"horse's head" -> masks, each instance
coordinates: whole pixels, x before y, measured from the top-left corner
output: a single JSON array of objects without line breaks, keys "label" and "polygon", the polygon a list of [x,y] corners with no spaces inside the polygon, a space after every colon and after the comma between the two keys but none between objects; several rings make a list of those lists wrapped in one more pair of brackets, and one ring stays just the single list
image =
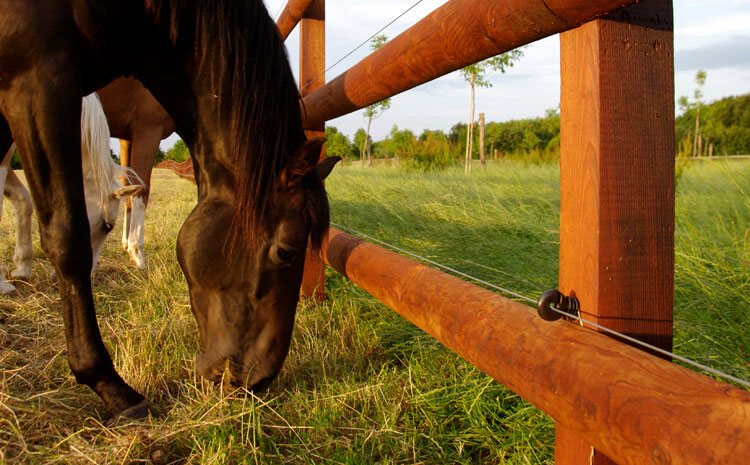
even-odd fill
[{"label": "horse's head", "polygon": [[92,175],[84,168],[84,187],[87,213],[89,222],[91,243],[93,259],[92,264],[92,274],[97,263],[99,254],[106,238],[113,229],[119,214],[121,200],[134,195],[142,189],[142,185],[132,185],[122,186],[119,181],[121,171],[119,165],[113,164],[113,169],[109,171],[108,179],[100,185],[95,182]]},{"label": "horse's head", "polygon": [[315,246],[319,246],[328,227],[328,204],[322,181],[340,158],[333,157],[318,163],[322,139],[315,139],[302,144],[274,184],[261,220],[251,239],[230,234],[237,209],[232,195],[217,189],[203,198],[181,229],[177,246],[178,258],[189,285],[192,309],[198,323],[201,349],[196,359],[196,370],[203,376],[218,382],[225,376],[225,368],[230,369],[225,379],[233,384],[259,390],[271,382],[280,370],[288,351],[300,288],[306,249],[309,241]]}]

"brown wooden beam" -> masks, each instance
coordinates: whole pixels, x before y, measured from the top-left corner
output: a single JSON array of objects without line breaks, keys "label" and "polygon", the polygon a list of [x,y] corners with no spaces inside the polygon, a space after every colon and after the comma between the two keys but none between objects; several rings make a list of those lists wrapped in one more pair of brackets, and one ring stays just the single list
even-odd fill
[{"label": "brown wooden beam", "polygon": [[451,0],[320,89],[305,98],[306,124],[311,125],[347,114],[476,62],[580,25],[594,18],[635,2],[637,0],[602,0],[595,2],[579,0]]},{"label": "brown wooden beam", "polygon": [[[304,16],[300,24],[300,94],[305,96],[326,84],[324,74],[325,69],[325,0],[312,0],[305,9]],[[308,248],[306,257],[300,295],[322,301],[325,297],[325,267],[319,256],[311,254]],[[305,132],[308,139],[316,137],[325,137],[325,122],[321,122],[308,128]],[[325,158],[325,147],[321,153],[321,159]]]},{"label": "brown wooden beam", "polygon": [[314,0],[289,0],[278,19],[276,24],[283,39],[285,40],[301,20]]},{"label": "brown wooden beam", "polygon": [[714,380],[566,321],[547,322],[538,317],[533,309],[331,228],[322,254],[326,263],[462,357],[518,394],[621,464],[744,464],[750,455],[750,393]]},{"label": "brown wooden beam", "polygon": [[[574,293],[581,303],[584,318],[667,350],[672,349],[672,317],[674,248],[674,93],[672,0],[647,0],[561,34],[561,141],[560,290],[567,294]],[[612,461],[563,425],[557,425],[555,463],[559,465],[610,465]]]}]

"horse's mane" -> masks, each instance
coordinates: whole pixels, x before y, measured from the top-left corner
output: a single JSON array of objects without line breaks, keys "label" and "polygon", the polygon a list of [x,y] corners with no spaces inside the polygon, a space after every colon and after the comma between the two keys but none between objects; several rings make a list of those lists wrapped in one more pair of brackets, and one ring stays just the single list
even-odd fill
[{"label": "horse's mane", "polygon": [[[110,155],[110,148],[109,144],[110,134],[108,123],[100,101],[96,92],[84,97],[82,101],[81,122],[81,140],[83,172],[87,173],[86,164],[90,167],[99,196],[99,202],[101,206],[107,206],[107,196],[111,193],[113,180],[120,180],[118,174],[122,174],[119,165],[115,164]],[[87,191],[87,196],[93,195]]]},{"label": "horse's mane", "polygon": [[[120,166],[112,159],[110,149],[110,132],[108,122],[101,103],[96,92],[82,98],[81,128],[82,169],[85,176],[89,165],[97,192],[99,205],[105,210],[109,205],[109,197],[112,193],[115,184],[121,186],[125,177],[130,179],[131,184],[140,185],[144,184],[136,172],[130,168]],[[87,198],[94,194],[86,190],[85,194]],[[88,188],[88,183],[84,186]]]},{"label": "horse's mane", "polygon": [[262,1],[256,0],[196,0],[189,2],[177,0],[145,0],[146,7],[156,20],[169,27],[169,33],[173,43],[179,43],[181,37],[191,37],[194,42],[195,57],[201,70],[207,71],[220,108],[219,125],[230,129],[230,145],[227,149],[234,165],[237,208],[233,226],[234,232],[233,242],[238,233],[246,238],[252,237],[267,213],[266,209],[276,181],[298,147],[305,139],[301,124],[300,97],[288,60],[283,42]]}]

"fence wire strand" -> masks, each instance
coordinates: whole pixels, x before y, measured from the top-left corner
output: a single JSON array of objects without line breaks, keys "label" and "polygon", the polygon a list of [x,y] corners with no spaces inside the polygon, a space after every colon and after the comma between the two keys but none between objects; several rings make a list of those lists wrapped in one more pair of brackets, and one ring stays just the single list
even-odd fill
[{"label": "fence wire strand", "polygon": [[[744,386],[750,389],[750,382],[744,380],[674,353],[652,345],[585,319],[578,316],[571,315],[556,308],[549,307],[554,311],[566,317],[576,320],[580,323],[593,327],[614,336],[665,356],[670,357],[693,367],[724,378]],[[454,269],[366,234],[348,227],[331,222],[332,226],[351,233],[373,242],[380,244],[393,250],[415,258],[419,260],[455,274],[506,294],[536,305],[538,301],[531,298],[480,279]]]},{"label": "fence wire strand", "polygon": [[324,75],[333,68],[339,64],[386,29],[418,5],[425,0],[418,0],[403,12],[380,29],[341,58],[332,65],[325,69],[325,71],[316,76],[302,87],[299,91],[303,90]]}]

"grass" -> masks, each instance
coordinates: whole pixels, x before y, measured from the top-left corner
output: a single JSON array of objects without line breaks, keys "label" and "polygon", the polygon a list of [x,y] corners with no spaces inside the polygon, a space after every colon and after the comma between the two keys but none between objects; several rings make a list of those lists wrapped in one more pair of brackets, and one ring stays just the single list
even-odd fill
[{"label": "grass", "polygon": [[[186,285],[173,254],[177,231],[195,203],[195,187],[166,171],[156,170],[146,228],[150,273],[135,272],[119,244],[119,226],[105,246],[93,284],[103,336],[123,377],[157,404],[166,414],[147,423],[104,429],[100,400],[89,390],[75,384],[68,367],[57,291],[47,278],[50,269],[35,238],[34,274],[30,283],[19,283],[19,296],[0,298],[0,462],[41,464],[62,463],[341,463],[345,464],[452,463],[535,464],[553,462],[554,425],[548,417],[484,375],[338,275],[328,273],[329,298],[324,305],[300,304],[290,355],[277,381],[265,393],[228,392],[202,380],[192,370],[198,332],[189,308]],[[558,170],[554,167],[499,162],[467,179],[459,169],[427,174],[403,172],[393,167],[338,167],[328,180],[334,222],[365,232],[530,297],[557,284]],[[750,369],[747,328],[750,273],[749,225],[750,163],[695,164],[684,173],[678,184],[676,250],[676,352],[747,379]],[[12,255],[12,215],[6,214],[0,225],[0,254],[7,262]]]}]

